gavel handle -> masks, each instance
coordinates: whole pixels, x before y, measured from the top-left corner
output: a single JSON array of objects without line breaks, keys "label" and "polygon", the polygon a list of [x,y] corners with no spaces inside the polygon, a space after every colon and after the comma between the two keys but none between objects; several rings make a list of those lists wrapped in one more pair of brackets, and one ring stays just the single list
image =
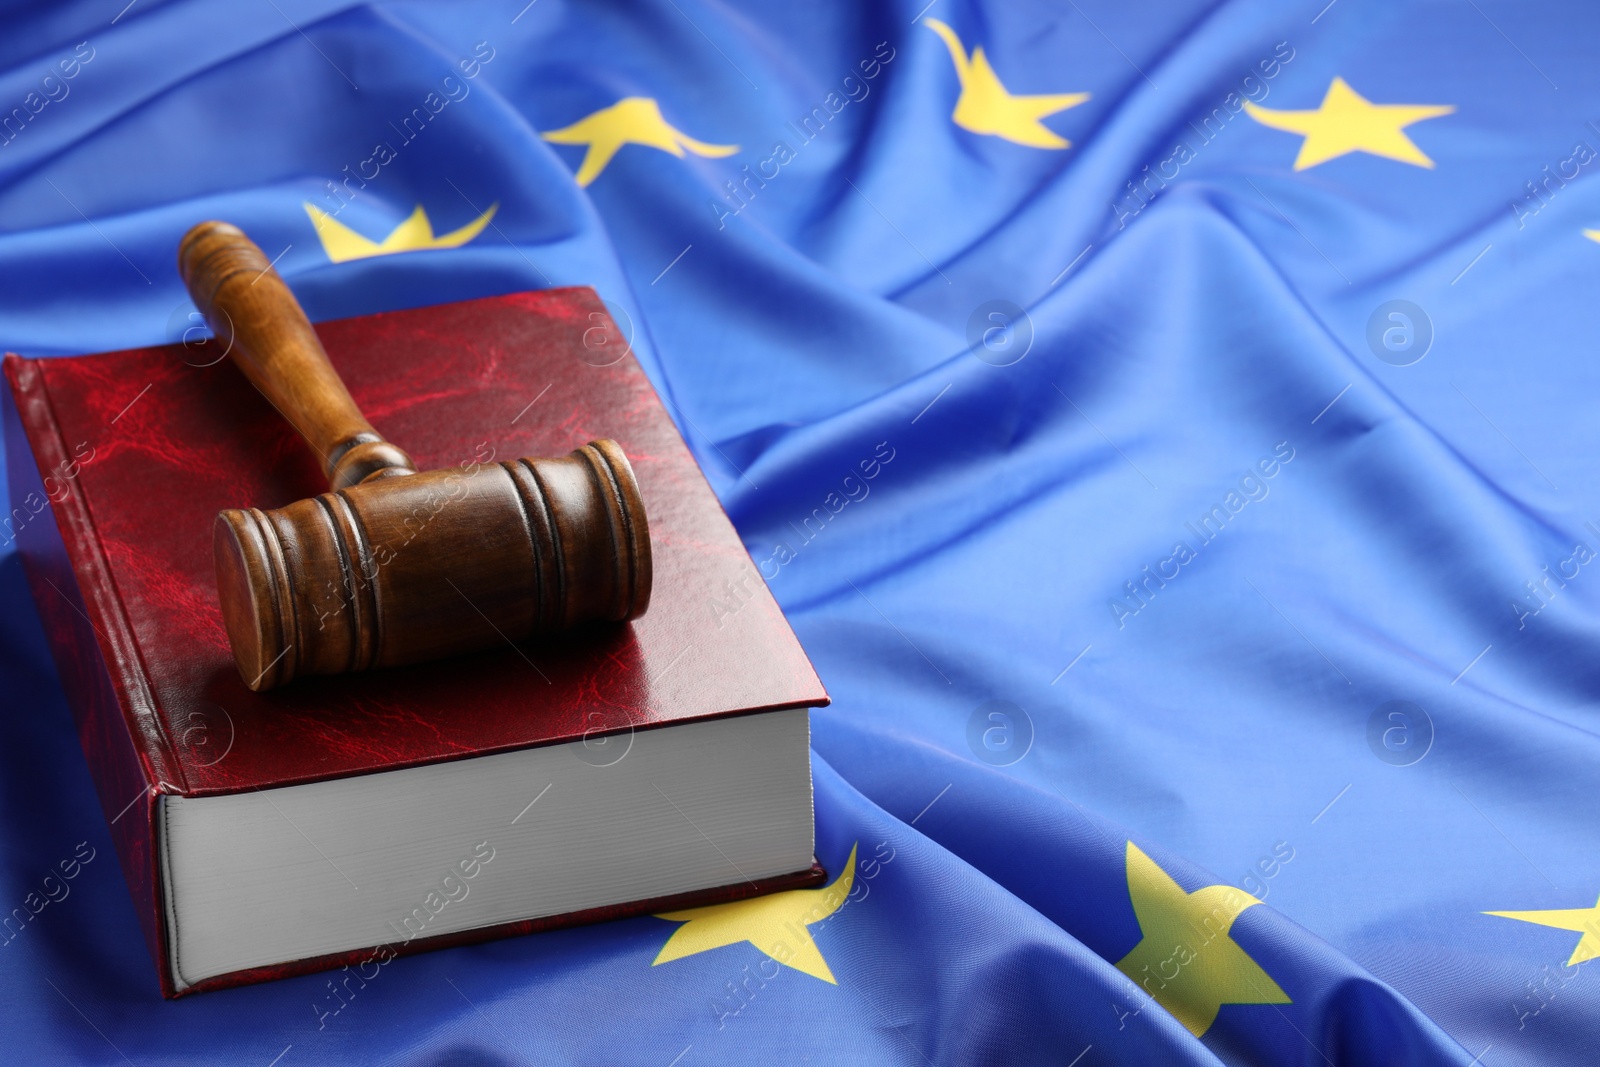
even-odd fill
[{"label": "gavel handle", "polygon": [[376,477],[416,473],[413,461],[403,450],[383,439],[363,416],[333,366],[300,305],[261,250],[237,227],[218,221],[205,221],[192,228],[179,243],[179,271],[191,296],[219,342],[228,346],[229,355],[254,385],[300,433],[321,458],[333,491]]}]

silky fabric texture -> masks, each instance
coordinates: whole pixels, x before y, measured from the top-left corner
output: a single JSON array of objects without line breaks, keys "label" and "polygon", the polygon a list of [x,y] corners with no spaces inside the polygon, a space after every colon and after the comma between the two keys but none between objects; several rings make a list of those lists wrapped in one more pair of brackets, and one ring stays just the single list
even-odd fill
[{"label": "silky fabric texture", "polygon": [[[163,1003],[13,544],[0,548],[0,800],[0,1063],[505,1064],[1588,1064],[1600,1045],[1600,850],[1594,823],[1600,652],[1600,365],[1593,359],[1600,261],[1597,12],[1582,4],[961,2],[824,3],[136,3],[5,4],[0,65],[0,347],[37,357],[181,341],[197,324],[173,263],[178,236],[207,217],[235,222],[260,244],[315,320],[575,283],[595,286],[664,399],[834,698],[812,717],[818,855],[833,886],[778,910],[636,918]],[[735,627],[742,592],[707,589],[707,611]],[[100,447],[146,447],[108,427]]]}]

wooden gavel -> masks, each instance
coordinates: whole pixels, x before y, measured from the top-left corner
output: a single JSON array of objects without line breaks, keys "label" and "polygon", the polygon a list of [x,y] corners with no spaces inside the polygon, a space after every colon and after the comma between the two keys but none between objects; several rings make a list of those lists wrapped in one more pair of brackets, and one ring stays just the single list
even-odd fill
[{"label": "wooden gavel", "polygon": [[213,527],[213,550],[223,618],[240,675],[251,690],[269,690],[304,675],[340,673],[416,662],[520,640],[587,622],[630,620],[647,610],[652,584],[651,548],[643,502],[630,464],[614,440],[596,440],[561,458],[526,458],[418,473],[407,452],[383,439],[362,416],[294,296],[258,247],[235,226],[210,220],[191,229],[179,244],[179,270],[194,302],[246,376],[321,457],[331,492],[276,509],[222,510]]}]

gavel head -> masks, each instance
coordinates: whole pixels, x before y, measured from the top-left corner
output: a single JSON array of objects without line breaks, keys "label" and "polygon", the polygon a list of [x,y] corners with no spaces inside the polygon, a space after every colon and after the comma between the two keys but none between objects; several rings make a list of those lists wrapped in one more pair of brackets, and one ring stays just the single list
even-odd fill
[{"label": "gavel head", "polygon": [[653,582],[646,514],[630,464],[615,442],[600,439],[561,458],[470,461],[450,469],[378,477],[280,508],[222,511],[214,525],[214,553],[222,612],[240,673],[252,690],[268,690],[303,675],[336,673],[409,663],[503,644],[587,622],[628,620],[646,611]]}]

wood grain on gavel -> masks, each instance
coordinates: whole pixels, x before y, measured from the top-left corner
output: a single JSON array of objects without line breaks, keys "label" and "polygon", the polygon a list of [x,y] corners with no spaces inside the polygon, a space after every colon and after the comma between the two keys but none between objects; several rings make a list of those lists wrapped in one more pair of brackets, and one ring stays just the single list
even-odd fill
[{"label": "wood grain on gavel", "polygon": [[596,440],[563,457],[480,463],[467,456],[460,467],[417,473],[408,454],[379,435],[358,410],[294,296],[256,245],[231,224],[207,221],[191,229],[179,246],[179,269],[190,295],[235,363],[321,457],[331,492],[274,509],[223,510],[214,525],[214,555],[222,613],[239,672],[250,689],[267,690],[307,674],[328,674],[409,663],[489,647],[587,622],[628,620],[646,611],[652,584],[651,550],[644,507],[631,465],[612,440]]}]

